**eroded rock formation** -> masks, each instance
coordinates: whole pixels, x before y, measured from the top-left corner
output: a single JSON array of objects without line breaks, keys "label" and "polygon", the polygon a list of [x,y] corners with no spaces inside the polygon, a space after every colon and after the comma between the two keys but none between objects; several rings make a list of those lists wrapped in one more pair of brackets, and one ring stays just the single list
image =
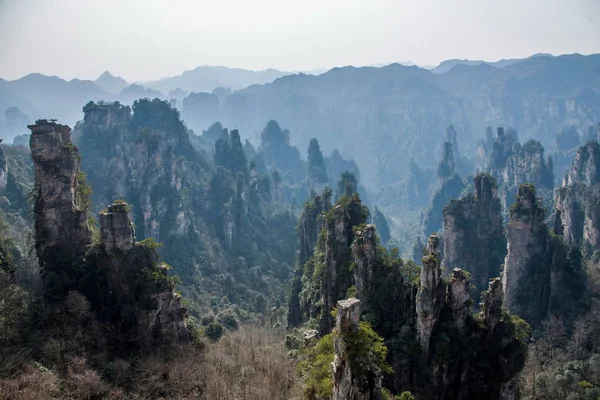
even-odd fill
[{"label": "eroded rock formation", "polygon": [[72,270],[84,261],[83,256],[91,242],[91,233],[87,223],[88,215],[86,200],[84,177],[80,170],[80,158],[78,149],[71,142],[71,131],[69,127],[40,119],[35,125],[28,126],[31,131],[30,144],[35,170],[35,201],[34,205],[36,250],[39,261],[46,295],[63,297],[73,285]]},{"label": "eroded rock formation", "polygon": [[518,191],[515,204],[510,208],[510,219],[507,231],[508,242],[503,277],[505,307],[512,312],[517,314],[536,328],[546,316],[552,313],[576,313],[585,290],[582,277],[581,256],[579,249],[565,244],[559,236],[551,235],[545,222],[545,211],[536,195],[535,188],[531,185],[521,185]]},{"label": "eroded rock formation", "polygon": [[508,209],[512,203],[518,189],[519,185],[527,183],[534,185],[540,193],[547,191],[550,198],[554,183],[553,164],[551,158],[544,159],[544,149],[540,142],[531,140],[521,145],[516,132],[513,128],[506,131],[502,128],[498,128],[489,162],[488,169],[497,182],[499,190],[499,197],[504,210]]},{"label": "eroded rock formation", "polygon": [[[516,201],[510,211],[510,220],[507,231],[507,237],[508,243],[503,276],[504,296],[505,307],[533,324],[538,324],[546,314],[549,292],[550,270],[544,262],[547,250],[548,240],[547,226],[544,221],[546,213],[536,197],[535,187],[528,185],[522,185],[519,189],[516,197]],[[529,279],[531,273],[535,275]]]},{"label": "eroded rock formation", "polygon": [[[4,189],[6,186],[7,182],[7,178],[8,166],[6,158],[4,151],[3,146],[0,145],[0,191]],[[1,144],[2,140],[0,140]]]},{"label": "eroded rock formation", "polygon": [[572,164],[565,176],[561,187],[555,189],[556,216],[555,233],[563,235],[565,242],[570,245],[580,246],[589,255],[600,248],[600,145],[594,140],[579,148]]},{"label": "eroded rock formation", "polygon": [[121,351],[132,351],[129,347],[133,339],[145,349],[151,349],[153,345],[189,339],[184,319],[186,312],[167,274],[168,266],[160,262],[155,241],[135,243],[135,234],[127,203],[119,199],[99,215],[99,242],[92,242],[92,220],[88,220],[89,197],[90,193],[83,174],[79,170],[81,158],[76,147],[70,141],[70,127],[43,120],[31,126],[31,147],[35,170],[36,198],[34,209],[36,248],[41,268],[45,299],[48,303],[60,305],[67,297],[79,292],[89,301],[97,321],[113,327],[118,335],[106,338]]},{"label": "eroded rock formation", "polygon": [[487,174],[478,174],[474,179],[474,195],[470,195],[457,199],[452,199],[443,211],[444,253],[443,258],[443,265],[446,270],[450,271],[455,268],[464,268],[472,274],[472,282],[480,291],[487,287],[489,279],[499,276],[500,268],[506,253],[506,241],[504,233],[501,203],[497,195],[498,189],[494,178]]},{"label": "eroded rock formation", "polygon": [[360,309],[360,301],[354,297],[346,300],[337,301],[337,315],[333,342],[334,346],[334,360],[332,364],[333,384],[333,391],[332,400],[373,400],[380,399],[381,391],[382,371],[367,359],[353,360],[351,352],[356,349],[352,348],[356,341],[353,337],[357,337],[359,329]]},{"label": "eroded rock formation", "polygon": [[419,287],[416,301],[417,317],[417,329],[419,341],[425,359],[427,359],[430,347],[430,341],[434,328],[438,321],[445,299],[446,289],[442,281],[441,261],[438,248],[439,244],[439,237],[436,235],[431,235],[426,246],[420,278],[421,283]]}]

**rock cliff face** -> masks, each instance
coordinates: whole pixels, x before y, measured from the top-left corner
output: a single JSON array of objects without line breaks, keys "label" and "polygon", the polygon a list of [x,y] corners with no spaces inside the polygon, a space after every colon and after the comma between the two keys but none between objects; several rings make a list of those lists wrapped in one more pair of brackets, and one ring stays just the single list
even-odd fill
[{"label": "rock cliff face", "polygon": [[307,305],[305,301],[303,305],[300,304],[300,293],[303,289],[302,280],[305,265],[314,253],[318,238],[323,226],[324,216],[331,208],[331,191],[324,191],[322,194],[317,196],[306,204],[299,218],[298,227],[298,258],[292,283],[292,292],[290,296],[288,314],[288,325],[293,326],[299,326],[303,320],[307,320],[315,317],[315,308]]},{"label": "rock cliff face", "polygon": [[515,204],[510,208],[510,219],[507,231],[508,244],[503,276],[504,300],[507,309],[519,315],[534,327],[538,326],[548,314],[564,312],[576,313],[585,290],[583,283],[580,251],[565,244],[560,237],[550,234],[544,221],[545,211],[536,195],[535,187],[522,184],[518,191]]},{"label": "rock cliff face", "polygon": [[[358,198],[340,200],[326,215],[313,254],[304,266],[301,282],[300,303],[305,302],[316,310],[315,316],[303,315],[303,320],[318,318],[320,336],[330,333],[334,324],[327,325],[332,305],[337,304],[337,332],[357,325],[360,316],[382,337],[389,350],[388,361],[393,370],[388,383],[394,392],[409,390],[420,400],[431,399],[481,398],[498,399],[513,392],[518,371],[523,367],[526,345],[516,335],[515,322],[510,314],[501,312],[503,296],[501,281],[495,278],[487,287],[488,291],[481,306],[483,313],[472,313],[471,284],[468,273],[456,267],[447,283],[442,277],[439,237],[435,234],[429,237],[424,253],[419,280],[414,267],[389,254],[379,245],[375,227],[364,223],[366,216]],[[379,372],[374,369],[357,371],[351,367],[346,355],[355,351],[356,342],[335,338],[336,359],[333,365],[334,381],[334,398],[371,398],[379,389]],[[494,197],[490,181],[476,188],[477,198],[490,203]],[[339,301],[355,295],[360,300],[360,312],[357,300]]]},{"label": "rock cliff face", "polygon": [[565,176],[561,187],[555,189],[555,200],[557,212],[555,225],[557,233],[562,234],[566,244],[580,246],[588,255],[600,249],[600,244],[598,240],[600,233],[600,146],[598,142],[592,141],[579,148],[572,164]]},{"label": "rock cliff face", "polygon": [[582,183],[589,186],[596,184],[600,182],[600,144],[596,141],[591,141],[578,149],[577,153],[570,168],[563,179],[563,186],[566,186],[577,183]]},{"label": "rock cliff face", "polygon": [[187,328],[184,322],[186,311],[181,305],[179,296],[175,294],[173,284],[168,277],[166,264],[160,264],[156,246],[151,243],[136,243],[127,203],[121,200],[115,202],[99,215],[99,242],[92,242],[92,222],[88,221],[89,189],[79,168],[81,158],[76,147],[71,144],[69,127],[42,120],[31,126],[31,147],[35,170],[36,199],[34,209],[36,248],[41,270],[45,299],[50,305],[59,304],[74,292],[83,294],[94,311],[96,320],[114,328],[115,336],[104,338],[120,351],[131,351],[132,337],[143,349],[150,350],[154,344],[183,340],[187,340]]},{"label": "rock cliff face", "polygon": [[417,329],[419,341],[423,352],[424,359],[427,360],[430,347],[430,342],[433,331],[438,321],[445,300],[446,288],[442,282],[440,254],[438,250],[439,242],[439,237],[436,235],[431,235],[426,246],[420,278],[421,282],[418,291],[416,303],[417,315]]},{"label": "rock cliff face", "polygon": [[[130,204],[138,240],[152,238],[162,243],[160,254],[182,280],[181,290],[185,295],[199,300],[206,313],[211,296],[226,297],[234,304],[253,312],[254,299],[265,290],[265,286],[283,296],[284,284],[292,270],[295,251],[295,216],[272,200],[271,178],[258,171],[255,163],[251,174],[238,131],[220,128],[218,133],[210,139],[196,135],[187,129],[177,110],[165,101],[141,99],[130,107],[117,103],[90,102],[84,108],[84,120],[77,125],[75,137],[83,155],[82,166],[93,189],[92,199],[97,211],[119,197]],[[207,279],[213,284],[204,286]]]},{"label": "rock cliff face", "polygon": [[[504,302],[507,309],[519,315],[531,324],[536,325],[541,322],[547,311],[549,292],[550,269],[540,260],[545,260],[548,243],[548,236],[547,227],[544,222],[545,212],[536,196],[535,187],[528,185],[522,185],[518,191],[515,204],[510,211],[510,221],[508,226],[507,235],[508,244],[503,276],[503,285],[505,289]],[[535,273],[535,280],[525,278]],[[533,285],[526,288],[527,283]]]},{"label": "rock cliff face", "polygon": [[506,131],[502,128],[498,128],[493,150],[489,160],[488,169],[497,182],[499,189],[499,196],[502,205],[505,210],[511,205],[519,185],[527,183],[535,185],[540,193],[547,191],[549,197],[549,193],[553,188],[554,183],[553,164],[551,158],[544,159],[544,149],[539,141],[530,140],[521,146],[516,133],[513,129]]},{"label": "rock cliff face", "polygon": [[320,333],[324,334],[332,330],[332,319],[328,310],[332,310],[338,299],[344,295],[340,293],[340,288],[349,286],[349,273],[347,270],[347,263],[349,252],[349,247],[352,242],[352,226],[349,225],[349,217],[346,213],[346,209],[339,204],[332,209],[330,217],[326,219],[325,226],[326,231],[325,254],[325,268],[320,291],[320,302],[322,311],[320,315],[319,328]]},{"label": "rock cliff face", "polygon": [[127,204],[123,202],[115,202],[104,212],[100,212],[99,219],[101,240],[108,252],[125,252],[132,248],[135,242],[133,225],[128,213]]},{"label": "rock cliff face", "polygon": [[435,193],[427,210],[423,216],[423,230],[426,235],[434,232],[438,232],[442,227],[442,211],[445,205],[453,198],[458,198],[461,192],[466,186],[456,171],[456,164],[454,146],[452,142],[446,141],[443,146],[442,157],[437,170],[438,184]]},{"label": "rock cliff face", "polygon": [[346,300],[337,301],[337,312],[334,339],[334,350],[335,354],[332,369],[334,386],[332,400],[372,400],[381,399],[381,390],[382,372],[376,365],[370,365],[363,360],[360,371],[353,370],[353,363],[350,359],[351,343],[348,343],[347,338],[357,334],[359,329],[360,309],[360,301],[354,297]]},{"label": "rock cliff face", "polygon": [[359,298],[368,303],[370,294],[377,288],[371,287],[374,279],[374,273],[376,273],[377,263],[377,251],[376,230],[374,225],[368,224],[364,230],[356,231],[355,238],[352,244],[352,252],[355,264],[354,277],[356,293]]},{"label": "rock cliff face", "polygon": [[30,144],[35,170],[35,201],[34,205],[36,250],[40,265],[43,281],[58,283],[52,288],[45,284],[45,291],[47,295],[49,290],[57,291],[53,295],[60,297],[65,294],[73,284],[70,272],[78,264],[83,262],[83,256],[91,241],[91,234],[87,222],[88,216],[86,206],[84,178],[80,170],[80,158],[78,150],[72,143],[70,135],[71,131],[69,127],[40,119],[35,125],[28,126],[31,131]]},{"label": "rock cliff face", "polygon": [[[144,347],[148,348],[157,343],[170,343],[187,340],[189,335],[184,319],[187,311],[181,304],[181,297],[173,292],[173,286],[167,278],[168,267],[160,262],[155,248],[135,241],[135,233],[129,213],[128,204],[118,199],[104,211],[99,214],[100,236],[101,245],[98,253],[91,256],[96,268],[107,271],[106,280],[114,300],[123,310],[127,307],[135,311],[134,319],[136,326],[135,333]],[[105,315],[110,315],[114,318],[114,310],[104,310]],[[122,315],[122,310],[116,312]]]},{"label": "rock cliff face", "polygon": [[[1,145],[0,148],[0,191],[4,190],[6,186],[7,182],[7,176],[8,166],[5,153],[4,154],[4,150]],[[1,144],[1,139],[0,142]]]},{"label": "rock cliff face", "polygon": [[498,276],[506,253],[506,241],[503,230],[502,208],[497,193],[498,189],[494,178],[487,174],[479,174],[474,179],[474,194],[458,199],[452,199],[443,211],[444,252],[443,265],[448,272],[457,267],[468,270],[472,275],[472,282],[480,291],[487,287],[489,279]]}]

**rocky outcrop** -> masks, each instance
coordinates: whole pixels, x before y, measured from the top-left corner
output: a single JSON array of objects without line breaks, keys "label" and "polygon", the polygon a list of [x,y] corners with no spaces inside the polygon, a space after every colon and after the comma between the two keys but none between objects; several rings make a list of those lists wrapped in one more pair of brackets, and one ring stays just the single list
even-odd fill
[{"label": "rocky outcrop", "polygon": [[438,184],[430,204],[422,219],[423,232],[427,235],[439,231],[442,227],[442,211],[444,207],[451,199],[459,197],[465,185],[461,178],[456,171],[456,163],[454,151],[454,145],[450,142],[444,142],[443,147],[441,160],[437,170]]},{"label": "rocky outcrop", "polygon": [[[333,299],[337,302],[337,318],[334,332],[333,395],[335,399],[372,398],[380,389],[380,369],[393,368],[388,387],[397,392],[409,390],[419,399],[489,398],[496,399],[516,393],[515,386],[518,373],[523,366],[526,347],[523,337],[517,337],[514,318],[502,310],[503,291],[499,277],[488,284],[481,308],[482,313],[473,313],[470,274],[458,268],[454,269],[448,283],[443,279],[439,249],[440,239],[436,233],[429,236],[424,252],[419,279],[415,279],[413,267],[397,258],[386,254],[378,244],[375,227],[364,223],[364,218],[358,217],[359,203],[348,204],[345,199],[327,213],[322,225],[324,229],[317,242],[313,255],[306,263],[302,283],[301,298],[306,295],[319,310],[320,322],[325,321],[325,313],[331,309],[320,306]],[[373,330],[382,337],[389,350],[386,363],[372,363],[373,358],[363,358],[370,361],[353,365],[351,354],[364,350],[369,336],[357,336],[352,332],[365,332],[366,324],[358,323],[360,318],[369,323]],[[479,185],[476,191],[478,198],[488,201],[494,197],[490,185]],[[354,293],[359,299],[340,300],[348,293]],[[319,296],[312,299],[310,293],[316,285],[319,289]],[[319,337],[332,331],[323,330],[326,325],[319,325]],[[345,252],[351,239],[350,254]]]},{"label": "rocky outcrop", "polygon": [[563,186],[566,186],[577,183],[582,183],[588,186],[596,184],[600,182],[600,144],[596,141],[591,141],[578,149],[577,153],[570,168],[563,179]]},{"label": "rocky outcrop", "polygon": [[382,371],[376,366],[366,360],[352,360],[352,345],[356,345],[352,339],[358,335],[360,314],[360,301],[354,297],[349,299],[338,301],[335,332],[333,341],[334,347],[334,360],[332,364],[333,384],[332,400],[373,400],[380,399],[381,391]]},{"label": "rocky outcrop", "polygon": [[[134,229],[129,212],[129,205],[122,200],[117,200],[99,214],[100,236],[100,247],[90,255],[90,267],[104,272],[110,295],[104,295],[111,300],[107,303],[102,302],[99,307],[100,315],[114,317],[115,313],[120,314],[125,310],[133,311],[134,317],[131,322],[137,328],[128,334],[134,334],[144,348],[150,348],[158,343],[170,343],[188,340],[189,334],[184,320],[187,310],[181,305],[181,297],[174,292],[174,286],[168,278],[168,266],[160,261],[154,242],[136,242]],[[120,306],[116,310],[107,308],[111,301]]]},{"label": "rocky outcrop", "polygon": [[355,238],[352,245],[352,252],[355,264],[354,277],[356,292],[358,298],[367,303],[369,302],[369,296],[375,288],[371,287],[376,266],[377,260],[377,251],[376,230],[374,225],[369,224],[362,230],[355,232]]},{"label": "rocky outcrop", "polygon": [[550,192],[553,188],[554,183],[553,164],[551,158],[545,159],[543,146],[539,141],[530,140],[521,146],[516,131],[512,129],[505,130],[499,127],[488,165],[488,169],[497,182],[499,190],[499,197],[504,210],[510,207],[518,189],[519,185],[527,183],[534,185],[541,194],[544,190]]},{"label": "rocky outcrop", "polygon": [[320,294],[320,298],[321,310],[319,324],[319,330],[321,335],[331,332],[333,322],[329,312],[334,306],[340,295],[338,289],[343,286],[342,281],[349,280],[349,275],[346,271],[348,262],[349,248],[352,240],[348,230],[352,231],[352,226],[349,226],[349,218],[343,206],[338,205],[333,208],[323,224],[326,230],[324,278],[321,283]]},{"label": "rocky outcrop", "polygon": [[446,271],[450,271],[455,268],[462,268],[472,273],[472,282],[480,291],[488,286],[488,280],[499,275],[500,266],[503,262],[506,252],[501,203],[497,195],[498,189],[494,178],[487,174],[478,174],[474,179],[474,195],[468,195],[459,199],[452,199],[448,205],[443,209],[443,223],[444,241],[443,264]]},{"label": "rocky outcrop", "polygon": [[290,298],[288,306],[288,326],[299,326],[303,320],[307,320],[315,317],[314,312],[314,307],[307,307],[308,304],[300,305],[300,293],[302,290],[302,277],[304,273],[304,265],[313,255],[319,234],[324,220],[323,215],[331,209],[331,191],[325,191],[320,195],[316,196],[313,200],[307,202],[299,218],[297,230],[298,234],[298,246],[299,250],[298,255],[297,264],[295,269]]},{"label": "rocky outcrop", "polygon": [[430,342],[433,331],[439,319],[440,314],[445,302],[446,292],[446,288],[442,280],[441,271],[441,262],[438,248],[439,244],[439,237],[435,234],[428,237],[428,242],[426,246],[420,278],[421,283],[418,290],[416,302],[417,326],[417,332],[424,359],[427,360],[430,347]]},{"label": "rocky outcrop", "polygon": [[[8,166],[5,153],[3,149],[3,146],[0,146],[0,191],[4,190],[5,186],[6,187],[8,175]],[[0,140],[0,144],[2,142],[1,138]]]},{"label": "rocky outcrop", "polygon": [[504,294],[501,280],[498,277],[489,282],[489,286],[482,304],[482,311],[487,328],[488,326],[489,338],[493,335],[495,328],[502,319],[502,311]]},{"label": "rocky outcrop", "polygon": [[135,242],[134,231],[133,225],[128,212],[128,205],[122,201],[116,201],[104,211],[100,212],[99,216],[100,232],[101,241],[105,246],[109,253],[120,251],[125,252],[132,248]]},{"label": "rocky outcrop", "polygon": [[80,157],[77,148],[71,144],[69,127],[46,121],[40,121],[28,127],[32,130],[31,146],[35,169],[36,198],[34,207],[36,248],[41,270],[45,298],[48,303],[59,304],[75,291],[83,294],[90,303],[98,321],[109,326],[114,325],[118,336],[109,338],[114,346],[124,346],[121,350],[130,351],[130,344],[133,340],[147,350],[159,343],[187,340],[187,328],[184,322],[186,311],[181,305],[181,297],[174,293],[174,285],[167,275],[168,265],[160,263],[155,242],[136,243],[134,230],[127,203],[121,200],[115,202],[99,215],[100,234],[99,243],[92,243],[92,236],[88,220],[89,189],[79,169]]},{"label": "rocky outcrop", "polygon": [[440,185],[453,175],[456,173],[456,164],[454,150],[454,146],[452,142],[447,141],[443,143],[442,152],[442,158],[438,167],[437,173]]},{"label": "rocky outcrop", "polygon": [[536,325],[542,320],[546,313],[549,294],[550,271],[547,265],[539,260],[545,260],[548,243],[547,227],[544,222],[545,212],[537,198],[535,188],[530,185],[522,185],[518,191],[515,203],[510,210],[510,219],[507,231],[507,254],[503,273],[504,301],[505,307],[514,313],[524,318],[531,324]]},{"label": "rocky outcrop", "polygon": [[470,292],[470,281],[464,271],[458,268],[455,268],[452,273],[449,287],[448,300],[451,312],[454,318],[455,324],[459,332],[463,333],[465,329],[465,324],[467,320],[467,317],[471,315],[472,303]]},{"label": "rocky outcrop", "polygon": [[[537,327],[547,315],[565,313],[573,314],[578,312],[582,300],[585,296],[585,286],[581,261],[582,257],[580,249],[568,245],[558,236],[550,234],[545,222],[545,211],[536,195],[535,187],[523,184],[519,189],[515,203],[510,210],[510,219],[507,231],[508,242],[503,277],[505,307],[523,318],[533,327]],[[555,225],[554,232],[561,231]]]},{"label": "rocky outcrop", "polygon": [[600,217],[600,146],[598,142],[592,141],[579,148],[572,164],[565,176],[561,187],[555,189],[556,219],[556,234],[562,234],[566,244],[582,247],[588,255],[600,249]]},{"label": "rocky outcrop", "polygon": [[46,294],[50,296],[64,296],[73,284],[70,272],[79,263],[83,262],[83,256],[91,242],[91,233],[87,224],[88,212],[86,207],[87,197],[84,177],[80,170],[80,158],[78,149],[71,143],[70,127],[39,119],[35,125],[28,126],[31,131],[30,144],[35,170],[35,200],[34,207],[36,250],[39,261]]}]

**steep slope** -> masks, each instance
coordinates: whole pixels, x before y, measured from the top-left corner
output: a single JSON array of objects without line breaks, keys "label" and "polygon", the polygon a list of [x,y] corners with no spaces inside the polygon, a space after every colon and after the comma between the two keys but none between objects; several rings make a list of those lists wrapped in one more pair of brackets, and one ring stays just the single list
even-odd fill
[{"label": "steep slope", "polygon": [[[449,283],[442,278],[438,235],[429,236],[420,273],[412,262],[405,263],[394,254],[389,254],[380,245],[375,226],[365,223],[365,208],[356,194],[343,197],[325,213],[312,256],[301,267],[300,320],[318,328],[323,341],[330,340],[332,328],[334,353],[332,390],[334,398],[373,399],[381,390],[381,370],[391,368],[391,375],[382,384],[394,392],[411,391],[419,400],[465,398],[516,399],[517,373],[524,365],[528,327],[523,321],[502,311],[502,285],[498,278],[489,284],[480,315],[471,313],[470,281],[467,274],[456,268]],[[322,200],[308,203],[304,215],[309,221],[314,218],[316,207]],[[389,366],[377,362],[378,355],[387,351]],[[372,343],[380,334],[383,341],[369,353]],[[313,225],[308,231],[307,240],[320,227]],[[365,322],[358,323],[360,315]]]},{"label": "steep slope", "polygon": [[571,166],[565,175],[561,186],[555,190],[556,214],[556,225],[563,236],[566,243],[572,245],[580,246],[586,255],[590,255],[595,251],[600,250],[600,147],[597,141],[592,141],[579,148]]},{"label": "steep slope", "polygon": [[504,234],[502,211],[501,205],[497,195],[498,188],[493,177],[485,174],[478,174],[474,179],[474,193],[450,202],[443,210],[444,253],[443,258],[443,265],[447,272],[457,268],[468,270],[472,275],[473,292],[478,293],[487,286],[490,279],[500,275],[500,268],[506,254],[506,241]]},{"label": "steep slope", "polygon": [[[230,309],[233,304],[250,313],[278,307],[284,302],[284,282],[290,277],[295,248],[295,217],[285,208],[272,204],[270,179],[249,168],[238,131],[225,131],[213,145],[214,156],[210,158],[195,146],[193,138],[181,120],[177,111],[164,101],[146,99],[135,102],[132,108],[118,103],[90,103],[84,107],[85,118],[76,128],[77,142],[84,156],[82,166],[93,189],[93,204],[99,209],[111,203],[113,198],[122,198],[131,205],[138,239],[153,238],[163,243],[160,251],[166,262],[173,266],[173,272],[182,278],[182,292],[193,301],[195,315],[199,317],[211,309],[220,310]],[[253,319],[251,314],[245,313],[245,318]],[[238,312],[234,312],[235,318],[241,318]]]}]

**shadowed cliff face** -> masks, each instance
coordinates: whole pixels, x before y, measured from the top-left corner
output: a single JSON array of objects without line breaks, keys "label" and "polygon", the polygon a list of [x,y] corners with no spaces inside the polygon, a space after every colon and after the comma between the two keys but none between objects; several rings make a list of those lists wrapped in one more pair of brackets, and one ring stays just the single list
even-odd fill
[{"label": "shadowed cliff face", "polygon": [[491,175],[480,174],[474,178],[475,193],[459,199],[452,199],[443,211],[444,252],[443,261],[444,268],[449,271],[455,268],[464,268],[472,274],[472,282],[476,287],[474,293],[487,287],[489,280],[500,275],[500,266],[503,262],[506,254],[506,240],[504,236],[504,230],[501,204],[497,194],[498,189],[495,180]]},{"label": "shadowed cliff face", "polygon": [[580,310],[585,288],[581,259],[581,253],[578,248],[565,244],[560,237],[549,233],[545,221],[545,211],[536,195],[535,188],[531,185],[521,185],[518,191],[515,204],[510,208],[510,221],[507,229],[508,251],[505,261],[503,277],[503,285],[505,289],[504,300],[507,309],[519,315],[535,328],[549,315],[565,313],[577,314]]},{"label": "shadowed cliff face", "polygon": [[[534,187],[524,185],[519,188],[514,206],[510,209],[510,220],[507,233],[508,247],[503,276],[503,285],[505,289],[504,301],[507,308],[534,325],[540,323],[547,311],[550,280],[550,270],[548,266],[538,262],[544,259],[547,251],[548,239],[547,227],[544,222],[545,214],[544,210],[538,202]],[[536,275],[529,280],[524,279],[532,273]],[[533,287],[525,287],[529,283]]]},{"label": "shadowed cliff face", "polygon": [[99,215],[99,234],[93,241],[93,233],[97,228],[89,218],[90,192],[80,168],[81,158],[77,149],[70,141],[70,127],[43,120],[29,126],[32,132],[30,145],[35,168],[35,185],[36,189],[34,211],[36,248],[40,266],[45,300],[50,310],[59,311],[65,301],[81,294],[90,305],[95,322],[111,327],[103,339],[110,343],[111,351],[126,353],[139,349],[149,350],[157,343],[165,344],[189,339],[184,321],[186,310],[181,307],[180,297],[173,292],[173,283],[168,277],[166,264],[160,264],[156,244],[135,242],[134,230],[129,214],[129,206],[123,201],[116,201]]},{"label": "shadowed cliff face", "polygon": [[356,344],[352,342],[352,337],[359,335],[360,301],[354,297],[346,300],[337,301],[337,311],[334,340],[333,340],[335,356],[332,366],[332,370],[334,385],[333,389],[332,400],[375,400],[381,398],[381,389],[382,373],[381,369],[368,360],[361,360],[360,370],[355,363],[351,360],[353,348]]},{"label": "shadowed cliff face", "polygon": [[562,234],[566,244],[580,246],[586,254],[591,254],[595,251],[600,249],[600,151],[600,145],[595,140],[579,148],[571,166],[563,180],[562,186],[555,190],[555,200],[557,212],[555,225],[558,233]]},{"label": "shadowed cliff face", "polygon": [[[44,285],[46,295],[53,297],[63,297],[72,287],[74,278],[72,273],[83,260],[83,256],[91,242],[91,233],[87,223],[87,213],[84,177],[80,170],[80,158],[78,150],[72,143],[70,135],[71,131],[69,127],[44,120],[28,127],[32,130],[30,144],[35,170],[35,202],[34,206],[36,249],[44,283],[52,282],[55,286]],[[55,293],[48,293],[51,289]]]},{"label": "shadowed cliff face", "polygon": [[[325,336],[336,326],[329,312],[337,304],[337,331],[352,330],[360,315],[383,339],[389,351],[387,359],[393,371],[384,384],[398,392],[409,390],[420,399],[517,399],[517,374],[523,366],[526,349],[525,336],[517,336],[517,329],[528,329],[527,324],[502,311],[503,292],[500,280],[496,279],[484,287],[488,290],[481,306],[482,314],[473,314],[470,274],[460,268],[454,269],[448,282],[442,279],[439,236],[435,235],[429,237],[420,274],[413,264],[404,262],[381,247],[375,225],[365,224],[359,198],[341,198],[325,215],[312,255],[299,269],[302,273],[298,286],[302,322],[319,321],[319,335]],[[333,366],[333,391],[335,398],[375,399],[380,387],[378,369],[353,369],[347,355],[359,350],[357,343],[334,337],[336,357]],[[490,202],[494,200],[492,180],[477,187],[478,202]],[[317,203],[308,202],[303,215],[310,215]],[[360,301],[360,312],[356,300],[339,301],[355,295]],[[481,213],[489,212],[489,208],[481,207]]]},{"label": "shadowed cliff face", "polygon": [[545,197],[549,197],[554,184],[553,165],[551,158],[544,159],[544,148],[539,141],[530,140],[521,145],[516,132],[512,128],[506,131],[502,128],[498,128],[497,135],[493,144],[493,148],[488,163],[488,169],[497,182],[499,190],[498,195],[504,211],[511,206],[517,192],[519,185],[527,183],[534,185],[540,193],[548,193]]}]

